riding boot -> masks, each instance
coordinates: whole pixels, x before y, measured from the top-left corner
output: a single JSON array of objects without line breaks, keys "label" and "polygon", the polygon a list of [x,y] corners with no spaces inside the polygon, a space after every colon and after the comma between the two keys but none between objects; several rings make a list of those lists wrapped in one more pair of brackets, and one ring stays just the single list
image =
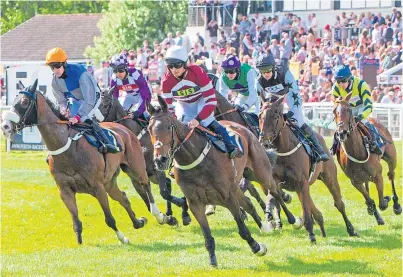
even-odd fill
[{"label": "riding boot", "polygon": [[105,154],[108,153],[116,153],[120,151],[117,146],[114,145],[106,135],[102,129],[96,121],[88,120],[86,120],[85,123],[90,124],[93,129],[96,136],[100,139],[102,144],[103,144],[99,149],[100,152]]},{"label": "riding boot", "polygon": [[328,156],[324,151],[321,144],[316,136],[316,135],[312,129],[306,124],[303,124],[301,128],[302,130],[305,134],[311,140],[315,147],[318,154],[318,156],[316,162],[326,161],[330,159],[329,158]]},{"label": "riding boot", "polygon": [[233,143],[228,133],[225,128],[216,121],[214,121],[207,127],[211,130],[221,136],[223,140],[226,145],[227,150],[229,154],[230,159],[234,159],[236,157],[242,157],[243,155],[242,151],[240,151],[238,147]]},{"label": "riding boot", "polygon": [[336,133],[335,133],[333,138],[332,147],[331,146],[330,151],[331,155],[335,155],[337,153],[337,149],[339,144],[339,142],[336,136]]},{"label": "riding boot", "polygon": [[382,155],[383,154],[382,149],[383,143],[377,130],[370,122],[368,122],[364,124],[368,129],[371,134],[370,145],[370,151],[378,155]]}]

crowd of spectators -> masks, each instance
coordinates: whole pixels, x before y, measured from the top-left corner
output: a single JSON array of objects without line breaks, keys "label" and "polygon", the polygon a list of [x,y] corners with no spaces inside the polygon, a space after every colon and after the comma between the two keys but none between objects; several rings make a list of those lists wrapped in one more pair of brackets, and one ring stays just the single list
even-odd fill
[{"label": "crowd of spectators", "polygon": [[[170,32],[162,42],[155,41],[151,45],[146,39],[142,47],[132,50],[122,50],[128,54],[130,65],[141,69],[147,74],[151,66],[157,79],[161,79],[165,69],[164,54],[167,49],[174,45],[181,45],[190,49],[190,63],[206,64],[210,71],[218,75],[221,73],[220,66],[221,61],[229,54],[239,55],[241,61],[253,66],[258,55],[265,52],[271,52],[279,66],[288,67],[292,64],[303,98],[307,102],[331,101],[330,91],[333,84],[333,70],[335,66],[348,63],[354,76],[360,77],[360,68],[359,64],[362,59],[380,59],[378,74],[387,70],[400,63],[402,59],[402,23],[401,12],[394,8],[391,14],[383,15],[381,13],[373,14],[369,12],[357,15],[352,12],[348,15],[344,12],[337,16],[333,26],[327,25],[323,29],[319,29],[315,13],[310,14],[306,21],[294,13],[286,13],[282,16],[264,17],[257,13],[249,17],[239,14],[237,20],[238,24],[232,25],[230,34],[215,19],[207,19],[205,26],[207,36],[197,32],[195,41],[191,42],[188,36],[177,32],[174,37]],[[383,103],[401,103],[402,93],[400,86],[385,86],[381,85],[372,89],[372,95],[374,102]],[[207,60],[211,63],[209,67]]]}]

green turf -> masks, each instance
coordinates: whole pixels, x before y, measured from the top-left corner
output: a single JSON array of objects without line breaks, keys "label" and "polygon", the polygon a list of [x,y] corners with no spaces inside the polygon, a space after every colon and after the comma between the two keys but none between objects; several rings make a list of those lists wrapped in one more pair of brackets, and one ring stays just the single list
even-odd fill
[{"label": "green turf", "polygon": [[[80,219],[83,223],[83,245],[77,245],[70,215],[59,197],[57,188],[48,171],[45,161],[46,152],[19,152],[7,153],[1,152],[1,276],[386,276],[402,276],[402,216],[395,216],[391,207],[382,213],[386,226],[378,226],[373,216],[368,216],[363,198],[340,170],[338,176],[349,218],[360,234],[359,238],[348,238],[341,216],[333,206],[332,197],[321,182],[315,183],[311,189],[313,199],[325,217],[326,239],[320,236],[318,226],[314,226],[318,244],[311,246],[305,229],[295,230],[284,220],[283,230],[268,234],[262,234],[250,218],[247,224],[254,238],[268,247],[268,254],[263,257],[254,256],[247,244],[239,237],[237,228],[228,210],[219,207],[216,214],[208,219],[216,242],[216,252],[219,265],[217,269],[211,269],[200,228],[194,220],[188,227],[160,226],[148,212],[123,173],[119,178],[119,187],[127,193],[137,215],[147,217],[150,221],[144,229],[134,230],[124,209],[111,199],[111,208],[119,228],[131,241],[131,245],[120,245],[113,231],[105,225],[102,211],[97,201],[89,195],[77,195]],[[398,167],[396,173],[396,181],[399,198],[402,193],[402,143],[398,142]],[[293,201],[289,206],[296,216],[302,212],[297,196],[292,192]],[[152,189],[160,209],[164,211],[164,205],[155,184]],[[391,187],[384,170],[385,194],[391,196]],[[371,184],[371,196],[378,203],[375,185]],[[174,194],[181,195],[178,187],[174,185]],[[174,207],[174,213],[180,216],[180,210]]]}]

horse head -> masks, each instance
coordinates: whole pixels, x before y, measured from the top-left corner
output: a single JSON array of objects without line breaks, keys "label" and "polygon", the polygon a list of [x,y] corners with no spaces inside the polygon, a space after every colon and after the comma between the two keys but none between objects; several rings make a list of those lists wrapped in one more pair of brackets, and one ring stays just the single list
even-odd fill
[{"label": "horse head", "polygon": [[34,83],[30,86],[20,91],[17,96],[12,105],[12,108],[8,111],[4,112],[2,116],[3,120],[1,127],[4,137],[10,138],[18,131],[22,129],[27,126],[30,126],[36,124],[38,120],[37,109],[37,89],[38,80],[36,79]]},{"label": "horse head", "polygon": [[355,126],[354,118],[352,110],[349,101],[353,93],[349,93],[345,98],[341,97],[333,100],[335,104],[333,111],[334,116],[336,125],[337,125],[336,134],[340,141],[344,142],[352,131],[354,130]]},{"label": "horse head", "polygon": [[113,94],[114,94],[115,87],[113,87],[109,89],[105,89],[101,91],[101,103],[98,108],[99,110],[105,118],[105,122],[107,120],[108,116],[110,113],[113,106],[114,100]]},{"label": "horse head", "polygon": [[272,146],[274,141],[280,134],[285,125],[285,120],[283,114],[283,105],[282,103],[285,95],[271,102],[265,102],[259,115],[260,128],[261,132],[259,140],[266,149]]},{"label": "horse head", "polygon": [[156,166],[157,170],[162,171],[169,169],[176,151],[177,144],[179,143],[179,140],[174,120],[168,109],[168,107],[166,103],[162,97],[158,96],[158,101],[161,108],[156,108],[148,102],[147,105],[147,110],[151,116],[148,128],[154,148],[154,162]]}]

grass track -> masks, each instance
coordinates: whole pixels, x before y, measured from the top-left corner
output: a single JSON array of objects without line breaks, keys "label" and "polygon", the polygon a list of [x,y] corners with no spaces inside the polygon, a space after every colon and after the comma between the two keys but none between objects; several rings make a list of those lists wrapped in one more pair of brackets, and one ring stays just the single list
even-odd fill
[{"label": "grass track", "polygon": [[[131,241],[131,245],[120,245],[114,233],[105,225],[102,211],[96,199],[87,195],[78,195],[77,200],[80,218],[83,223],[83,246],[77,246],[70,215],[59,197],[57,188],[48,171],[45,161],[46,153],[30,152],[19,152],[7,153],[1,152],[1,276],[8,276],[386,276],[402,276],[402,216],[394,215],[391,206],[382,213],[386,226],[377,226],[375,218],[367,214],[363,197],[352,186],[340,169],[338,177],[349,218],[360,234],[360,238],[348,238],[340,213],[334,208],[330,194],[319,180],[311,189],[313,200],[324,216],[327,238],[320,237],[318,225],[314,226],[317,241],[316,245],[310,245],[305,229],[295,230],[285,222],[282,232],[262,235],[251,219],[246,223],[256,241],[265,243],[269,253],[263,257],[254,256],[246,243],[239,237],[236,225],[228,210],[221,208],[209,220],[215,242],[219,269],[212,269],[208,264],[208,256],[200,228],[194,219],[190,226],[174,228],[167,226],[160,226],[148,212],[124,174],[119,177],[119,187],[126,192],[137,215],[147,217],[150,221],[144,229],[134,230],[124,209],[111,199],[111,208],[119,228]],[[398,167],[396,173],[396,183],[399,196],[402,196],[402,143],[398,141]],[[290,208],[298,216],[302,210],[294,192]],[[164,211],[164,205],[159,195],[157,186],[153,185],[153,191],[160,209]],[[391,195],[391,188],[384,169],[385,195]],[[371,196],[378,203],[375,185],[370,184]],[[174,194],[181,195],[178,187],[174,185]],[[180,220],[180,210],[175,208],[174,213]]]}]

